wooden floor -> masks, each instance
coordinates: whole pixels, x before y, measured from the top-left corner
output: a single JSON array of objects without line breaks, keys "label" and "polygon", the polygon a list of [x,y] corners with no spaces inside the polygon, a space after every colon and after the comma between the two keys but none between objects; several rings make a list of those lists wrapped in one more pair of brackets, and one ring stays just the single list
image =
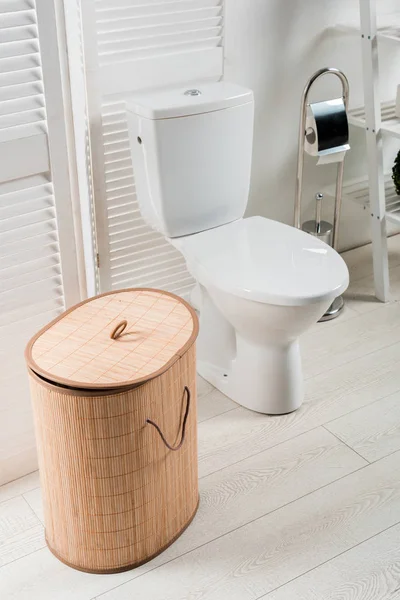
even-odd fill
[{"label": "wooden floor", "polygon": [[0,488],[0,600],[328,600],[400,600],[400,303],[400,236],[390,239],[393,302],[383,305],[373,298],[370,246],[345,254],[352,278],[345,311],[339,320],[317,325],[301,340],[306,384],[306,400],[300,411],[280,417],[268,417],[242,409],[201,380],[199,384],[199,454],[201,502],[197,517],[181,538],[161,556],[136,570],[116,575],[91,575],[72,570],[53,557],[45,546],[40,492],[37,472]]}]

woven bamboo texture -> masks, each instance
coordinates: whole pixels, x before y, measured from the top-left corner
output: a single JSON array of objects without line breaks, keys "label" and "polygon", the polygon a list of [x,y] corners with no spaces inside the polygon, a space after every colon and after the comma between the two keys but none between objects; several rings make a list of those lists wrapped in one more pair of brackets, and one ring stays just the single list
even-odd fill
[{"label": "woven bamboo texture", "polygon": [[[195,352],[193,332],[197,333],[197,319],[193,314],[191,343],[183,353],[180,348],[169,367],[143,384],[115,390],[99,389],[90,390],[69,388],[45,380],[29,367],[29,375],[34,414],[45,515],[46,539],[49,547],[58,558],[77,569],[98,573],[112,573],[135,567],[153,558],[174,541],[188,525],[196,512],[198,500],[196,392]],[[190,402],[184,441],[178,451],[172,451],[167,448],[156,429],[147,420],[155,421],[171,445],[176,446],[181,438],[188,397],[184,387],[190,391]]]},{"label": "woven bamboo texture", "polygon": [[[148,289],[134,289],[105,294],[84,302],[69,310],[47,326],[35,336],[28,347],[27,356],[28,364],[35,372],[52,381],[79,388],[115,388],[121,386],[130,386],[157,374],[190,345],[197,334],[195,330],[196,319],[188,305],[179,298],[163,291]],[[126,327],[117,339],[111,339],[111,334],[122,321],[126,321]]]}]

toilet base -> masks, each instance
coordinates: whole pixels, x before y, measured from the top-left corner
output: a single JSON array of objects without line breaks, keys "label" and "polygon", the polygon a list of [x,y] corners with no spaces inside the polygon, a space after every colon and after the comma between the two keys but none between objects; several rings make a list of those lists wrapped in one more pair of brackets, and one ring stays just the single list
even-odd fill
[{"label": "toilet base", "polygon": [[200,359],[197,364],[197,371],[202,377],[227,396],[239,404],[254,411],[267,414],[284,414],[292,412],[300,407],[304,398],[303,381],[299,344],[297,340],[286,346],[264,346],[254,345],[238,336],[237,341],[237,354],[229,369],[223,370]]}]

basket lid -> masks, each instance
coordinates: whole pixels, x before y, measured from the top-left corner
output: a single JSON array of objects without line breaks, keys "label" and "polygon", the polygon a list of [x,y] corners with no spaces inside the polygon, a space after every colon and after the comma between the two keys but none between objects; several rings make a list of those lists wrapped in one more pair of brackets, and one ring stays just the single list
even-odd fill
[{"label": "basket lid", "polygon": [[86,300],[64,312],[35,335],[28,344],[25,355],[29,367],[35,372],[50,381],[65,386],[84,389],[110,389],[130,387],[158,376],[170,367],[194,342],[198,333],[198,320],[195,311],[182,299],[165,291],[137,288],[111,292]]}]

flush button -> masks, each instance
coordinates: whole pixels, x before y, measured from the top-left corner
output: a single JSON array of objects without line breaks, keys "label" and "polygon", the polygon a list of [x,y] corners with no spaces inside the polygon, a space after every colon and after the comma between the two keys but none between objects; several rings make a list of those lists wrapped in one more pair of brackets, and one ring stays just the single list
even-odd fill
[{"label": "flush button", "polygon": [[184,95],[189,96],[197,96],[201,95],[201,91],[197,89],[190,89],[186,91],[185,90]]}]

